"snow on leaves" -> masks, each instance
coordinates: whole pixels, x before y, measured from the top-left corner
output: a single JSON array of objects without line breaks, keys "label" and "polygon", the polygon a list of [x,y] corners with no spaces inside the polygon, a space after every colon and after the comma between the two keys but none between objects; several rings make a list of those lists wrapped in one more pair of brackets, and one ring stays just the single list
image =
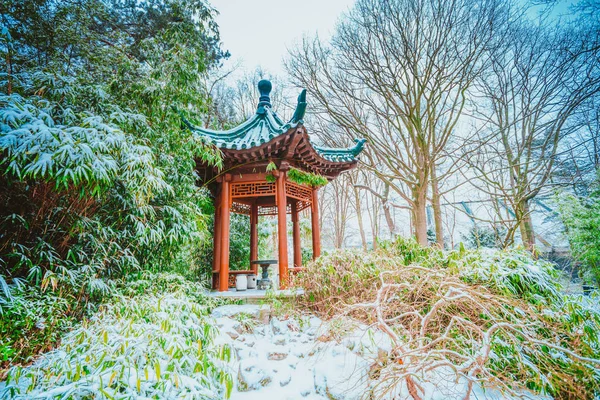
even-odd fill
[{"label": "snow on leaves", "polygon": [[92,395],[110,399],[145,398],[168,399],[172,398],[207,399],[228,397],[233,385],[232,378],[226,371],[225,363],[231,358],[228,345],[215,346],[212,341],[217,331],[206,316],[206,308],[181,293],[172,293],[159,297],[148,295],[131,298],[123,297],[108,305],[89,322],[70,332],[64,339],[60,348],[45,355],[30,368],[15,367],[10,373],[7,384],[0,395],[12,398],[48,398],[61,397],[78,398]]},{"label": "snow on leaves", "polygon": [[170,192],[172,188],[165,182],[162,171],[155,167],[152,151],[149,147],[136,144],[121,130],[106,122],[99,116],[83,117],[78,125],[72,126],[57,124],[50,115],[50,110],[45,109],[42,103],[38,104],[17,95],[0,97],[0,151],[6,152],[7,171],[22,180],[31,179],[41,179],[55,182],[58,188],[66,189],[76,187],[84,187],[90,190],[93,195],[100,195],[117,179],[132,193],[138,205],[145,204],[155,194],[164,191]]}]

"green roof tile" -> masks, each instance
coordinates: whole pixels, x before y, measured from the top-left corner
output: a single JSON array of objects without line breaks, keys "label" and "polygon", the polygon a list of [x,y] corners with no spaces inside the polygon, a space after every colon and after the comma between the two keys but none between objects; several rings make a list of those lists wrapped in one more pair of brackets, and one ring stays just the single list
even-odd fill
[{"label": "green roof tile", "polygon": [[[270,141],[274,138],[287,132],[291,129],[303,124],[306,107],[306,90],[303,90],[298,98],[298,104],[292,119],[285,124],[272,109],[269,95],[272,87],[271,82],[262,79],[258,84],[260,95],[259,102],[256,113],[246,121],[236,127],[228,130],[220,131],[202,128],[192,124],[181,115],[183,121],[188,128],[197,134],[205,138],[219,148],[233,150],[243,150],[259,146]],[[348,162],[357,161],[357,157],[363,149],[366,139],[357,139],[355,145],[349,148],[329,148],[312,145],[316,152],[322,157],[331,162]]]}]

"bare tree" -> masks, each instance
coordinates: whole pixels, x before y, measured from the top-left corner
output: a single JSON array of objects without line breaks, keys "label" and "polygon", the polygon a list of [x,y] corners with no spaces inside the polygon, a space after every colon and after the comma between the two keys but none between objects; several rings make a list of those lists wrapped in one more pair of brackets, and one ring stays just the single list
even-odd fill
[{"label": "bare tree", "polygon": [[600,94],[586,102],[582,112],[578,114],[576,123],[581,127],[564,141],[566,149],[561,150],[557,157],[558,165],[553,177],[553,181],[559,184],[563,184],[571,188],[574,193],[585,196],[589,194],[590,188],[596,177],[597,171],[600,170]]},{"label": "bare tree", "polygon": [[342,174],[336,179],[332,181],[321,189],[322,192],[319,198],[321,210],[320,219],[320,226],[322,227],[323,235],[326,240],[331,240],[331,244],[336,248],[343,248],[346,242],[348,232],[349,222],[353,215],[351,201],[352,198],[351,193],[352,189],[349,183],[349,178],[347,174]]},{"label": "bare tree", "polygon": [[347,174],[353,197],[352,205],[355,211],[357,219],[361,241],[362,248],[366,251],[368,247],[365,228],[364,229],[363,210],[363,197],[358,186],[360,182],[360,176],[365,174],[361,174],[358,169]]},{"label": "bare tree", "polygon": [[[251,117],[256,111],[256,100],[259,96],[257,85],[261,79],[269,79],[276,88],[271,94],[271,101],[275,109],[285,115],[292,114],[296,103],[287,97],[286,83],[283,79],[271,73],[259,66],[251,71],[244,70],[237,64],[230,69],[209,75],[206,83],[207,91],[210,95],[211,100],[205,121],[205,127],[211,127],[225,129],[239,124]],[[239,75],[234,81],[230,82],[235,73]]]},{"label": "bare tree", "polygon": [[[368,192],[366,199],[366,205],[367,215],[370,223],[370,227],[372,238],[372,245],[373,249],[376,249],[378,244],[380,229],[380,215],[381,203],[375,192]],[[376,188],[381,185],[381,180],[377,182],[372,182]]]},{"label": "bare tree", "polygon": [[334,248],[340,248],[344,247],[347,235],[349,221],[353,214],[351,211],[351,195],[352,189],[350,183],[349,176],[346,174],[342,174],[341,176],[329,183],[327,187],[332,199],[331,203],[334,210],[334,217],[331,222],[332,222],[334,234]]},{"label": "bare tree", "polygon": [[477,177],[484,185],[478,186],[496,199],[506,204],[515,222],[508,229],[509,235],[519,229],[523,243],[530,249],[535,245],[535,234],[531,218],[531,206],[534,199],[549,188],[549,181],[558,164],[556,160],[563,139],[580,128],[575,118],[584,103],[600,90],[600,75],[598,71],[597,54],[588,51],[575,32],[555,25],[551,28],[542,24],[522,23],[513,26],[505,46],[494,49],[489,55],[491,64],[489,72],[478,81],[478,88],[483,96],[475,112],[484,124],[477,136],[476,144],[465,147],[471,165],[476,171]]},{"label": "bare tree", "polygon": [[[407,209],[410,211],[409,207],[404,205],[395,203],[390,196],[390,186],[386,181],[381,181],[379,186],[373,180],[365,179],[364,185],[359,183],[354,185],[355,188],[361,190],[368,191],[373,198],[379,200],[381,205],[391,238],[393,238],[398,234],[398,230],[394,214],[394,209]],[[411,233],[414,229],[411,226]],[[378,192],[378,187],[382,188]],[[367,177],[370,175],[364,175]]]},{"label": "bare tree", "polygon": [[370,145],[365,161],[367,167],[410,205],[417,240],[424,245],[428,244],[427,235],[426,209],[429,188],[433,188],[431,199],[436,215],[438,245],[444,245],[438,184],[454,169],[436,170],[444,165],[441,161],[466,103],[466,92],[482,69],[482,56],[496,38],[496,32],[503,24],[506,13],[499,0],[358,0],[354,8],[338,25],[330,46],[323,44],[319,39],[303,41],[302,45],[292,50],[286,64],[288,71],[297,83],[307,88],[317,101],[322,112],[350,136],[366,136]]}]

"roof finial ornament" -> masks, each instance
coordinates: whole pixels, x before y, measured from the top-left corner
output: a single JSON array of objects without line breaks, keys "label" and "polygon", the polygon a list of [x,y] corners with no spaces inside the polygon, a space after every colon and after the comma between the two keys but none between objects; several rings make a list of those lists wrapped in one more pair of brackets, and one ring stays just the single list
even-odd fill
[{"label": "roof finial ornament", "polygon": [[263,79],[258,82],[258,89],[260,94],[258,106],[257,110],[257,114],[265,114],[265,107],[271,108],[270,97],[270,93],[272,89],[272,85],[269,80]]},{"label": "roof finial ornament", "polygon": [[303,89],[298,98],[298,101],[296,109],[292,118],[289,123],[298,123],[302,122],[305,114],[307,104],[306,101],[306,89]]},{"label": "roof finial ornament", "polygon": [[367,141],[364,137],[360,139],[354,139],[355,145],[352,147],[347,149],[356,157],[361,153]]}]

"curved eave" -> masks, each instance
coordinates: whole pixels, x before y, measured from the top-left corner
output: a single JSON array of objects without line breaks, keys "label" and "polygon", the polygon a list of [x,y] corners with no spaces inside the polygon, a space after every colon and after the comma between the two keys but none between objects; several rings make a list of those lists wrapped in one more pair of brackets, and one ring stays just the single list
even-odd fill
[{"label": "curved eave", "polygon": [[290,166],[309,172],[320,174],[330,179],[334,178],[342,172],[354,168],[359,160],[351,154],[341,154],[346,150],[340,150],[339,156],[323,155],[313,146],[307,133],[299,122],[296,127],[292,127],[282,134],[275,137],[259,146],[245,149],[221,148],[224,157],[232,167],[236,165],[243,166],[275,159],[281,165],[285,163]]},{"label": "curved eave", "polygon": [[354,168],[358,164],[358,159],[350,155],[340,155],[335,157],[331,157],[320,153],[311,142],[308,135],[304,133],[295,150],[294,155],[294,160],[298,168],[310,172],[317,173],[331,179],[335,178],[341,173]]},{"label": "curved eave", "polygon": [[355,145],[347,148],[334,148],[324,147],[313,145],[314,149],[323,157],[332,161],[349,161],[358,160],[358,156],[363,150],[367,139],[355,139]]}]

